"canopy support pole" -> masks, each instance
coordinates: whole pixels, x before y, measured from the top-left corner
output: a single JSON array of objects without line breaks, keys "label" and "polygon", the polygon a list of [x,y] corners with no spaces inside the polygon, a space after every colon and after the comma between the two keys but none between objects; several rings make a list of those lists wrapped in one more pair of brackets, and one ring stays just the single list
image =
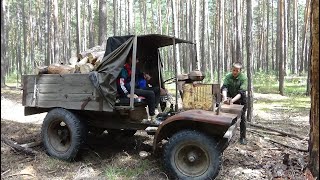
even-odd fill
[{"label": "canopy support pole", "polygon": [[137,51],[136,53],[137,49],[137,37],[135,34],[133,42],[132,60],[132,68],[131,66],[132,70],[130,86],[131,86],[130,97],[131,95],[130,100],[130,107],[133,111],[134,107],[134,95],[135,83],[136,67],[136,57]]},{"label": "canopy support pole", "polygon": [[177,113],[178,109],[178,84],[177,71],[177,67],[176,52],[176,46],[175,37],[173,37],[173,55],[175,66],[175,78],[176,82],[175,80],[176,84],[175,82],[176,87],[175,96],[175,110]]}]

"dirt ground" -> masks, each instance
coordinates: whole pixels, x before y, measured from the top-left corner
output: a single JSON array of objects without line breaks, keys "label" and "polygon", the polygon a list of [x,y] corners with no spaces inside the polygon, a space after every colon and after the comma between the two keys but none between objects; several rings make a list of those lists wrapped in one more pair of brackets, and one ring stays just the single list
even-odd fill
[{"label": "dirt ground", "polygon": [[[149,136],[143,131],[138,131],[135,136],[127,139],[119,138],[112,138],[106,133],[98,137],[89,136],[88,145],[81,150],[79,158],[74,162],[70,163],[51,158],[45,154],[43,146],[41,145],[31,148],[39,153],[34,156],[30,155],[26,155],[13,149],[1,141],[1,179],[140,179],[168,179],[168,176],[162,165],[162,157],[151,154],[153,136]],[[307,142],[309,129],[308,108],[303,109],[298,113],[288,113],[287,108],[274,106],[271,111],[264,111],[263,105],[258,102],[263,99],[278,100],[282,98],[287,98],[274,94],[270,95],[260,94],[255,94],[253,123],[261,126],[268,127],[293,134],[297,135],[301,138],[282,136],[275,132],[248,125],[247,137],[248,141],[248,145],[242,145],[238,143],[239,135],[239,129],[231,143],[223,154],[222,168],[217,178],[222,180],[229,179],[244,180],[259,179],[306,179],[304,171],[308,160],[306,151],[308,146]],[[21,91],[17,90],[1,89],[1,137],[6,137],[20,144],[23,144],[40,140],[40,127],[46,113],[24,117],[23,113],[23,108],[21,104]],[[125,170],[126,176],[115,176],[118,172],[116,168],[120,168]],[[145,151],[149,153],[148,158],[142,159],[139,155],[140,151]],[[284,144],[283,146],[276,142]]]}]

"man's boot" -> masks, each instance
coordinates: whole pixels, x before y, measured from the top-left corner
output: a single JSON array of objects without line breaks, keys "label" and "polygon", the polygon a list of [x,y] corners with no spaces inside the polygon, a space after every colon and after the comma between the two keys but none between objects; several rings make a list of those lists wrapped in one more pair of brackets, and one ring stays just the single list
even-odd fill
[{"label": "man's boot", "polygon": [[248,144],[247,143],[246,136],[246,126],[245,122],[242,121],[240,124],[240,141],[239,142],[244,145]]}]

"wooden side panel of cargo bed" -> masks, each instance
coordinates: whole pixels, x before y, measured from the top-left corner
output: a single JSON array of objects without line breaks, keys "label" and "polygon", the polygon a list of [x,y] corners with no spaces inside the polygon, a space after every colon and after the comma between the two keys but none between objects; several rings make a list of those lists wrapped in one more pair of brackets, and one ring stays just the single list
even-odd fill
[{"label": "wooden side panel of cargo bed", "polygon": [[62,75],[56,74],[44,74],[42,75],[28,75],[24,76],[23,99],[23,105],[27,107],[40,107],[45,108],[58,107],[62,107],[68,109],[84,110],[103,111],[103,103],[105,103],[96,90],[92,84],[87,74],[66,74]]}]

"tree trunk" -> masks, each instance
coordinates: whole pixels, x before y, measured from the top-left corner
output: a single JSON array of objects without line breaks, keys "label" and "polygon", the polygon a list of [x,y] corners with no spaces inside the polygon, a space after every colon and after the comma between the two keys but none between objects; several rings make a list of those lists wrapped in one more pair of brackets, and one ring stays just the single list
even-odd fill
[{"label": "tree trunk", "polygon": [[280,95],[284,95],[284,13],[284,0],[279,0],[279,18],[280,22],[279,33],[279,53],[279,91]]},{"label": "tree trunk", "polygon": [[117,35],[117,25],[118,13],[117,9],[118,11],[117,6],[118,0],[113,0],[113,9],[114,13],[113,20],[113,34],[114,36]]},{"label": "tree trunk", "polygon": [[[270,12],[269,8],[270,4],[269,6],[269,0],[266,0],[267,16],[267,23],[266,27],[267,25],[266,29],[267,27],[266,32],[267,30],[266,35],[266,54],[265,58],[266,64],[266,72],[268,75],[269,71],[269,40],[268,42],[269,38],[269,12]],[[273,14],[272,15],[273,17]]]},{"label": "tree trunk", "polygon": [[[189,37],[189,40],[192,41],[194,40],[194,32],[193,34],[194,30],[193,15],[192,1],[190,0],[188,0],[189,7],[188,11],[189,17],[188,15],[189,21],[189,29],[188,33]],[[189,55],[190,57],[189,70],[190,71],[194,69],[197,69],[193,67],[196,67],[194,60],[195,60],[194,57],[195,53],[194,52],[194,46],[187,46],[190,48],[189,51],[190,54]]]},{"label": "tree trunk", "polygon": [[287,52],[288,32],[287,34],[288,30],[287,25],[288,24],[288,20],[286,14],[288,14],[288,6],[287,8],[288,4],[287,5],[286,0],[284,0],[283,5],[283,14],[284,12],[283,19],[283,45],[284,43],[283,48],[283,58],[284,76],[288,75],[287,74],[287,53],[288,51]]},{"label": "tree trunk", "polygon": [[222,55],[221,48],[221,19],[222,9],[221,11],[222,6],[221,4],[225,3],[221,1],[224,1],[222,0],[217,2],[218,16],[217,15],[218,20],[217,22],[218,30],[217,37],[218,35],[218,40],[217,53],[218,51],[217,60],[217,72],[218,84],[221,84],[221,53]]},{"label": "tree trunk", "polygon": [[122,15],[121,11],[122,3],[121,2],[123,1],[118,1],[119,3],[117,9],[118,14],[119,12],[118,16],[118,20],[119,34],[117,35],[122,35]]},{"label": "tree trunk", "polygon": [[29,66],[31,66],[31,70],[32,74],[35,66],[36,67],[34,55],[34,44],[36,44],[34,37],[35,29],[34,30],[33,16],[30,14],[34,13],[32,11],[32,1],[29,1],[29,29],[30,27],[29,32],[30,33],[29,36],[30,36],[29,39],[30,44],[29,45],[29,55],[30,61],[28,62],[30,62]]},{"label": "tree trunk", "polygon": [[51,28],[50,27],[50,19],[51,15],[50,17],[51,7],[50,9],[51,5],[50,0],[47,0],[45,4],[46,8],[47,9],[45,13],[46,13],[46,32],[45,34],[47,47],[46,45],[46,54],[45,65],[49,65],[50,63],[50,48],[51,50],[50,43],[51,45],[50,37],[50,33],[49,33]]},{"label": "tree trunk", "polygon": [[277,21],[276,26],[277,24],[276,29],[277,29],[276,33],[277,31],[276,40],[276,54],[275,69],[277,80],[279,80],[279,62],[281,49],[279,48],[281,47],[280,36],[281,32],[280,31],[280,27],[281,23],[280,25],[281,20],[280,11],[280,1],[278,1],[277,10]]},{"label": "tree trunk", "polygon": [[106,0],[99,0],[99,40],[98,44],[101,45],[106,41],[107,30],[106,26],[107,28],[107,16],[106,12],[107,14],[106,7]]},{"label": "tree trunk", "polygon": [[[221,11],[220,15],[221,19],[220,23],[221,29],[221,60],[222,64],[221,67],[224,67],[224,63],[223,65],[225,58],[225,11],[224,13],[225,6],[224,8],[225,1],[223,0],[221,0],[220,6],[221,6],[220,12]],[[227,70],[223,68],[221,69],[225,70],[221,72],[223,73]]]},{"label": "tree trunk", "polygon": [[[176,9],[176,5],[174,0],[171,0],[172,6],[172,15],[173,21],[172,19],[173,25],[173,35],[175,38],[178,34],[178,25],[177,18]],[[179,56],[180,58],[179,51],[179,46],[176,46],[176,54],[173,55],[176,56],[176,62],[177,74],[181,74],[181,70],[180,61]]]},{"label": "tree trunk", "polygon": [[133,0],[128,0],[128,34],[134,34],[135,30],[134,32],[133,25],[134,16],[133,9]]},{"label": "tree trunk", "polygon": [[304,53],[306,46],[306,36],[308,25],[310,10],[310,1],[312,0],[307,0],[305,12],[304,21],[304,26],[302,34],[302,46],[300,56],[300,61],[299,74],[302,75],[304,68],[304,66],[307,64],[304,64],[304,59],[308,57],[305,57],[304,54],[306,53]]},{"label": "tree trunk", "polygon": [[196,69],[199,69],[199,71],[201,66],[200,63],[201,58],[200,55],[200,49],[199,34],[200,12],[200,1],[196,1],[195,10],[196,11],[195,14],[195,35],[196,51],[196,57],[197,55],[196,62],[197,62],[196,65]]},{"label": "tree trunk", "polygon": [[26,17],[25,12],[25,1],[23,1],[25,0],[21,1],[22,9],[22,15],[21,19],[22,17],[23,29],[23,56],[24,54],[23,58],[23,62],[24,66],[23,70],[23,74],[27,74],[28,65],[27,54],[27,28],[25,20]]},{"label": "tree trunk", "polygon": [[[147,9],[146,4],[148,4],[144,1],[146,0],[144,0],[143,7],[143,17],[144,31],[145,35],[147,32]],[[167,7],[169,8],[170,6]],[[169,5],[169,3],[167,4]]]},{"label": "tree trunk", "polygon": [[4,61],[9,61],[5,59],[6,40],[5,37],[5,23],[4,19],[5,11],[5,1],[3,0],[1,0],[1,87],[4,87],[5,85],[5,72],[6,72],[5,68],[6,62]]},{"label": "tree trunk", "polygon": [[163,27],[162,23],[162,19],[161,6],[162,5],[160,1],[161,0],[157,0],[157,6],[158,12],[157,10],[158,14],[157,12],[158,16],[159,29],[159,33],[162,34],[162,25]]},{"label": "tree trunk", "polygon": [[292,72],[293,74],[297,74],[298,71],[297,70],[298,64],[297,66],[298,55],[297,57],[298,51],[298,16],[297,1],[299,0],[294,0],[293,10],[294,15],[293,20],[293,47],[292,67]]},{"label": "tree trunk", "polygon": [[274,10],[273,5],[273,0],[271,0],[271,12],[272,16],[271,21],[271,27],[272,31],[271,36],[271,42],[272,40],[271,45],[271,59],[272,69],[274,72],[275,68],[274,53],[274,42],[273,33],[274,35],[273,30],[273,25],[274,23],[273,18],[274,20],[273,15]]},{"label": "tree trunk", "polygon": [[80,46],[81,48],[80,40],[81,36],[80,29],[80,5],[79,3],[81,2],[77,1],[76,2],[76,40],[77,54],[81,53],[80,52]]},{"label": "tree trunk", "polygon": [[311,21],[311,78],[311,106],[310,117],[309,150],[309,160],[308,165],[314,177],[319,178],[319,0],[312,0]]},{"label": "tree trunk", "polygon": [[248,104],[247,117],[247,121],[251,122],[252,118],[253,104],[253,100],[252,81],[252,4],[251,0],[247,0],[247,16],[246,35],[246,41],[247,59],[247,69],[248,87]]},{"label": "tree trunk", "polygon": [[204,4],[205,8],[205,15],[206,19],[205,20],[206,34],[207,50],[207,54],[205,58],[205,60],[207,63],[206,68],[210,68],[208,72],[209,73],[211,74],[211,69],[213,69],[212,65],[212,61],[211,54],[212,53],[211,48],[210,37],[211,33],[209,29],[209,20],[210,22],[209,13],[209,4],[208,0],[205,0]]},{"label": "tree trunk", "polygon": [[92,4],[92,0],[88,0],[88,10],[89,14],[88,12],[89,26],[89,48],[93,47],[94,45],[94,25],[93,18],[92,16],[93,12],[91,4]]},{"label": "tree trunk", "polygon": [[[204,72],[206,68],[205,65],[205,57],[204,59],[205,53],[205,38],[204,40],[205,32],[205,18],[206,20],[205,8],[204,3],[202,3],[202,20],[201,35],[200,47],[201,49],[200,59],[199,59],[201,66],[198,68],[203,72]],[[205,1],[201,1],[203,2]],[[200,2],[199,5],[200,6]],[[200,7],[198,8],[200,9]],[[200,21],[200,18],[199,19]]]},{"label": "tree trunk", "polygon": [[54,26],[53,30],[54,30],[53,36],[54,42],[54,62],[57,63],[61,63],[61,61],[59,57],[59,44],[60,40],[59,36],[58,21],[58,2],[57,0],[53,0],[54,14]]},{"label": "tree trunk", "polygon": [[242,30],[241,23],[242,25],[241,21],[241,17],[240,13],[241,9],[240,4],[241,6],[241,1],[236,1],[236,26],[237,30],[236,33],[237,31],[236,46],[236,61],[242,63],[243,63],[242,54],[242,48],[241,50],[242,44],[242,33],[241,28]]},{"label": "tree trunk", "polygon": [[87,49],[87,22],[88,18],[86,16],[88,8],[85,8],[85,4],[86,6],[85,2],[82,2],[80,6],[81,7],[80,12],[82,12],[82,26],[81,30],[82,28],[83,34],[81,40],[82,42],[81,51],[85,51],[83,50]]}]

